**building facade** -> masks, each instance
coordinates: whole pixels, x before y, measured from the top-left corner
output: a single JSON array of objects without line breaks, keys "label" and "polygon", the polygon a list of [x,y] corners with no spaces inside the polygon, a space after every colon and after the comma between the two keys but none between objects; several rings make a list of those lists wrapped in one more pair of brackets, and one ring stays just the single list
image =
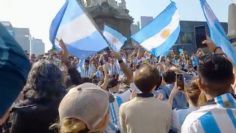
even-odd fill
[{"label": "building facade", "polygon": [[141,16],[141,28],[145,27],[146,25],[153,21],[153,17],[151,16]]},{"label": "building facade", "polygon": [[45,45],[41,39],[38,39],[34,38],[30,41],[32,41],[31,44],[32,48],[31,49],[32,54],[35,54],[36,56],[41,55],[45,53]]},{"label": "building facade", "polygon": [[[206,32],[209,33],[209,30],[207,28],[207,22],[199,21],[180,21],[180,32],[177,42],[176,40],[176,45],[172,48],[176,50],[180,48],[184,49],[190,52],[195,52],[197,49],[199,44],[197,44],[195,29],[200,26],[205,26],[206,28]],[[226,33],[227,33],[228,28],[227,30],[228,24],[226,23],[221,23],[222,26]]]},{"label": "building facade", "polygon": [[131,29],[131,35],[132,35],[136,33],[140,30],[140,23],[138,21],[135,25],[135,23],[131,24],[130,31]]},{"label": "building facade", "polygon": [[0,23],[3,24],[3,25],[14,38],[22,48],[25,52],[26,50],[28,54],[29,53],[37,55],[43,54],[45,51],[45,45],[42,41],[41,39],[37,39],[32,37],[30,33],[30,29],[28,28],[17,28],[13,27],[11,23],[8,21],[1,21]]},{"label": "building facade", "polygon": [[19,44],[22,48],[22,49],[27,51],[30,52],[31,37],[29,28],[14,28],[14,37],[15,39]]},{"label": "building facade", "polygon": [[28,51],[29,53],[30,49],[30,41],[31,37],[29,28],[17,28],[13,27],[11,23],[8,21],[1,21],[0,23],[3,25],[14,38],[19,44],[22,48],[22,49]]}]

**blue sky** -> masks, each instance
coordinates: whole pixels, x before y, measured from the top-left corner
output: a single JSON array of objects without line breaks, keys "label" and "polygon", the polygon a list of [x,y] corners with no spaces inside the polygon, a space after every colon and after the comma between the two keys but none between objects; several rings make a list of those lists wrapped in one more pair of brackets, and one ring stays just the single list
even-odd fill
[{"label": "blue sky", "polygon": [[[47,49],[51,48],[51,45],[48,39],[48,35],[50,24],[53,18],[63,4],[64,4],[65,0],[0,0],[0,21],[11,21],[14,27],[29,27],[32,35],[37,38],[41,38],[46,44]],[[169,0],[126,0],[127,4],[127,7],[130,11],[131,16],[135,17],[135,21],[139,21],[140,16],[155,16],[159,13],[169,4]],[[196,20],[198,21],[205,20],[200,7],[199,0],[172,0],[176,2],[181,16],[181,20]],[[227,22],[228,18],[228,8],[229,4],[233,2],[236,3],[236,0],[207,0],[210,5],[218,18],[221,20],[219,21]]]},{"label": "blue sky", "polygon": [[[146,16],[150,15],[151,16],[155,16],[159,13],[168,5],[170,1],[168,0],[126,0],[127,2],[127,6],[130,11],[130,13],[135,19],[135,21],[139,21],[141,15],[142,16]],[[181,16],[181,20],[190,20],[205,21],[199,2],[199,0],[172,0],[177,3],[177,7]],[[228,20],[228,7],[231,2],[236,3],[236,1],[234,0],[207,0],[207,1],[216,15],[219,19],[220,21],[227,22]]]}]

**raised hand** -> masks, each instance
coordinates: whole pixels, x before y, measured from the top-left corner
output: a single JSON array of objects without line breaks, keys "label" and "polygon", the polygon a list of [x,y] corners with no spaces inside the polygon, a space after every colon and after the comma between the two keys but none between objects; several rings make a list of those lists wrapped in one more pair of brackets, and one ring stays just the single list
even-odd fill
[{"label": "raised hand", "polygon": [[62,40],[58,40],[59,44],[59,45],[63,50],[67,50],[66,46],[63,40],[61,39]]},{"label": "raised hand", "polygon": [[171,92],[168,100],[169,104],[172,105],[173,103],[174,97],[178,94],[176,93],[180,92],[180,87],[177,86],[177,82],[176,82],[174,87]]},{"label": "raised hand", "polygon": [[64,63],[68,66],[69,65],[68,62],[68,56],[69,56],[67,48],[63,40],[62,39],[57,42],[59,42],[59,46],[62,48],[61,55],[63,64]]},{"label": "raised hand", "polygon": [[109,71],[108,68],[108,64],[104,64],[103,66],[103,70],[105,75],[108,75]]},{"label": "raised hand", "polygon": [[204,44],[208,47],[208,49],[213,52],[214,52],[214,51],[216,47],[213,41],[208,37],[206,37],[208,38],[201,43]]}]

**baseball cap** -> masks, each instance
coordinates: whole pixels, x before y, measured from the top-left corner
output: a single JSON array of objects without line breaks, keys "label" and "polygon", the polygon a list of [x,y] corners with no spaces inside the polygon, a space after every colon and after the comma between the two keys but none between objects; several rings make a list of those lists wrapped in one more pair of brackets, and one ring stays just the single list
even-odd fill
[{"label": "baseball cap", "polygon": [[62,100],[59,106],[59,113],[60,121],[66,118],[75,118],[85,123],[90,131],[92,130],[96,130],[96,126],[103,120],[105,116],[108,112],[109,102],[109,96],[107,92],[103,90],[98,86],[94,84],[90,83],[85,83],[71,89],[68,93]]}]

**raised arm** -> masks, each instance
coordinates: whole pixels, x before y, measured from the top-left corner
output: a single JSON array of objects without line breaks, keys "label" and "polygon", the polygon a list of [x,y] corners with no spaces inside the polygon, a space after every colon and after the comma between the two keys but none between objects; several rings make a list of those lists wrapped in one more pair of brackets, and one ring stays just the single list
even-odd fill
[{"label": "raised arm", "polygon": [[107,90],[108,85],[109,81],[108,67],[107,64],[104,64],[103,66],[104,76],[104,80],[101,86],[102,89]]},{"label": "raised arm", "polygon": [[223,54],[224,53],[220,47],[216,47],[216,46],[212,40],[211,40],[208,36],[206,41],[205,39],[202,43],[206,45],[210,51],[215,53],[218,54]]},{"label": "raised arm", "polygon": [[124,62],[119,53],[115,52],[113,52],[114,56],[118,61],[121,69],[127,78],[128,81],[131,82],[133,81],[133,73],[127,66]]},{"label": "raised arm", "polygon": [[66,46],[64,42],[62,41],[64,40],[58,40],[59,44],[62,49],[61,53],[60,51],[61,56],[62,60],[61,58],[63,64],[67,66],[67,68],[69,64],[68,59],[69,54]]},{"label": "raised arm", "polygon": [[176,83],[170,94],[168,101],[168,103],[172,106],[174,98],[177,94],[179,91],[179,87],[178,89],[177,85]]}]

